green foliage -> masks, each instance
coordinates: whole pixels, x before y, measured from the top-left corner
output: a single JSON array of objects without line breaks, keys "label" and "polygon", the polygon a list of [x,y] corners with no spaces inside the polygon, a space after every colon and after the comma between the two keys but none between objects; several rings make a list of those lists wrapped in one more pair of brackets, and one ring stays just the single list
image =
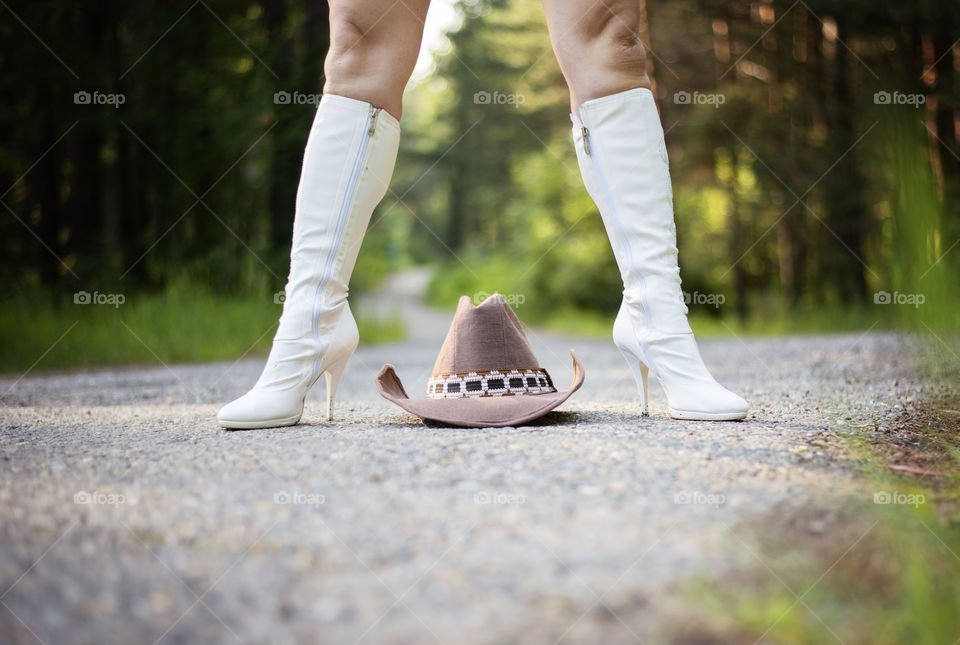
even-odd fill
[{"label": "green foliage", "polygon": [[[0,25],[1,87],[9,100],[0,115],[0,182],[5,215],[0,219],[0,278],[5,282],[0,327],[8,340],[0,355],[0,370],[25,370],[41,356],[36,368],[115,363],[234,359],[245,352],[265,353],[278,312],[270,295],[283,288],[288,267],[291,229],[303,150],[315,109],[315,100],[274,101],[278,91],[301,97],[319,95],[329,34],[327,3],[278,0],[243,5],[217,0],[190,5],[149,1],[137,3],[83,3],[70,0],[56,3],[11,2]],[[386,223],[372,229],[360,257],[352,285],[355,292],[375,287],[400,260],[392,227]],[[70,295],[79,290],[124,293],[127,301],[120,309],[73,306]],[[398,321],[359,321],[365,340],[392,339],[402,332]],[[120,106],[75,103],[75,92],[123,96]]]},{"label": "green foliage", "polygon": [[[957,79],[945,35],[960,29],[960,11],[955,7],[935,13],[928,4],[887,6],[859,2],[809,7],[774,1],[765,12],[746,2],[691,1],[647,4],[656,93],[667,135],[674,185],[684,291],[724,295],[720,310],[699,312],[708,324],[715,315],[738,329],[795,329],[808,320],[814,330],[897,325],[915,328],[956,325],[958,262],[950,247],[960,236],[958,211],[960,179],[953,115],[958,105]],[[439,61],[437,76],[408,92],[412,131],[428,148],[402,158],[402,165],[417,165],[428,173],[409,201],[420,222],[411,241],[415,259],[430,262],[443,255],[443,279],[434,283],[433,302],[452,296],[452,283],[466,292],[511,289],[557,305],[557,310],[579,310],[605,317],[615,311],[619,297],[618,277],[596,208],[582,189],[570,140],[567,96],[536,6],[525,2],[462,2],[464,22],[451,36],[452,51]],[[873,302],[877,292],[926,295],[926,307],[878,306]],[[876,91],[915,93],[927,98],[923,108],[874,103]],[[478,90],[525,96],[519,105],[475,104]],[[677,91],[723,95],[722,105],[676,103]],[[943,56],[932,84],[918,82],[932,52]],[[940,139],[929,135],[932,121]],[[530,304],[529,316],[543,308]]]},{"label": "green foliage", "polygon": [[[704,330],[788,330],[807,320],[813,329],[895,324],[927,333],[942,357],[960,353],[951,335],[959,312],[960,148],[955,116],[960,107],[953,43],[960,30],[960,8],[927,0],[916,3],[679,0],[671,3],[646,1],[649,61],[671,159],[684,290],[725,296],[721,308],[692,308]],[[71,0],[55,3],[12,2],[8,8],[56,51],[57,59],[16,19],[0,21],[0,86],[10,98],[0,116],[0,179],[6,216],[0,219],[0,277],[12,293],[35,288],[61,293],[120,283],[131,296],[188,288],[250,300],[282,289],[288,265],[291,224],[302,153],[314,106],[274,103],[275,92],[318,94],[329,33],[326,3],[279,0],[243,5],[216,0],[188,7],[159,2],[89,4]],[[445,278],[434,283],[432,299],[496,289],[526,294],[528,315],[559,326],[597,329],[617,311],[619,276],[597,211],[582,187],[570,138],[568,92],[553,55],[540,4],[507,0],[462,0],[463,23],[450,34],[451,50],[437,59],[437,73],[407,91],[399,162],[388,196],[374,214],[352,284],[354,291],[370,290],[398,266],[436,264]],[[873,95],[882,91],[924,95],[923,107],[877,105]],[[875,306],[874,293],[923,294],[924,306]],[[722,106],[678,104],[672,99],[677,91],[723,94]],[[123,94],[120,106],[75,104],[77,91]]]}]

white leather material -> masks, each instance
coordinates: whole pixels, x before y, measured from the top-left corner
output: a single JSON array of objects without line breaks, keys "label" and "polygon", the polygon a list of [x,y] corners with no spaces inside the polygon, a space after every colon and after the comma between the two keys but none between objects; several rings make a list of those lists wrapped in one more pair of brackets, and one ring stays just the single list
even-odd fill
[{"label": "white leather material", "polygon": [[[694,419],[737,419],[746,416],[748,403],[716,382],[703,363],[687,319],[687,309],[682,296],[669,169],[663,131],[652,93],[648,89],[638,88],[583,103],[579,115],[572,114],[574,141],[584,183],[601,213],[624,284],[623,301],[612,333],[618,347],[651,369],[662,385],[673,417]],[[641,374],[635,374],[640,388]]]},{"label": "white leather material", "polygon": [[357,345],[358,331],[347,301],[348,285],[372,211],[387,191],[397,155],[400,132],[399,123],[388,113],[362,101],[329,94],[322,96],[307,142],[296,202],[290,269],[282,314],[267,363],[252,391],[221,408],[217,418],[224,427],[248,428],[295,424],[301,417],[305,395],[321,374],[328,374],[328,417],[338,379]]}]

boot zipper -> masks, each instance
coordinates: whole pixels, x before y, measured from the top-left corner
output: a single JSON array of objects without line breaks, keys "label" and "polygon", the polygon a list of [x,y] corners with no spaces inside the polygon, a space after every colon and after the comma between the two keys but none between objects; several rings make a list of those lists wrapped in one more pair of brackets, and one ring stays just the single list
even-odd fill
[{"label": "boot zipper", "polygon": [[[634,267],[630,245],[619,219],[614,200],[601,166],[600,160],[595,158],[592,165],[605,199],[611,210],[611,219],[614,223],[623,250],[627,256],[628,268],[628,276],[632,275],[639,281],[641,289],[641,307],[644,313],[644,323],[648,330],[652,329],[650,310],[646,288],[646,281],[643,276],[633,272]],[[660,372],[650,352],[646,341],[641,339],[640,344],[649,367],[659,379]],[[590,148],[588,142],[589,131],[585,119],[581,112],[579,119],[583,134],[585,151],[590,156]]]},{"label": "boot zipper", "polygon": [[591,156],[590,137],[590,133],[588,129],[585,125],[581,117],[573,111],[570,115],[574,126],[580,129],[582,141],[583,149],[587,156]]},{"label": "boot zipper", "polygon": [[[628,266],[631,271],[633,269],[632,260],[632,256],[628,239],[617,216],[615,203],[604,174],[599,159],[594,159],[592,166],[596,175],[605,199],[614,215],[612,218],[623,250],[627,256]],[[584,145],[585,154],[591,155],[589,139],[590,134],[585,119],[581,113],[578,120],[581,127]]]},{"label": "boot zipper", "polygon": [[350,175],[343,201],[341,205],[333,240],[322,274],[315,293],[312,321],[313,339],[317,348],[318,354],[314,361],[313,380],[320,377],[319,368],[321,359],[324,353],[319,335],[318,320],[323,291],[331,276],[335,259],[339,248],[352,203],[359,176],[362,171],[370,138],[375,132],[377,117],[381,109],[371,105],[353,168]]}]

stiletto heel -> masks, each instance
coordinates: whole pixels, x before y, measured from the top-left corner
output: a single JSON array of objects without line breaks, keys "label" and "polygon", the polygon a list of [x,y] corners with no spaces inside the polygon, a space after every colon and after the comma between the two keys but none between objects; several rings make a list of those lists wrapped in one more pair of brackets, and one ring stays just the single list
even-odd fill
[{"label": "stiletto heel", "polygon": [[628,350],[621,349],[621,352],[632,371],[641,397],[641,416],[649,416],[648,407],[648,379],[649,369],[647,365],[639,360]]},{"label": "stiletto heel", "polygon": [[330,365],[324,373],[326,382],[326,417],[329,422],[333,419],[333,409],[336,392],[342,375],[350,359],[352,354],[348,354],[345,358],[341,359],[337,362]]},{"label": "stiletto heel", "polygon": [[642,401],[641,416],[649,416],[648,407],[648,379],[649,369],[646,364],[641,363],[640,368],[642,384]]}]

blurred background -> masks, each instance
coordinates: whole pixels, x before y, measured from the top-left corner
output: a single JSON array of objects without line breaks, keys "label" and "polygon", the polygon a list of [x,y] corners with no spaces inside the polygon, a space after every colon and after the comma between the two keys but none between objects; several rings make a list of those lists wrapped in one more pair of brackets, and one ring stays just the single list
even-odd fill
[{"label": "blurred background", "polygon": [[[156,2],[9,1],[0,10],[3,103],[0,109],[0,297],[1,371],[149,362],[231,359],[268,350],[288,267],[292,217],[303,148],[321,88],[328,32],[326,3],[303,0]],[[901,328],[929,335],[945,363],[956,364],[957,250],[960,239],[960,3],[940,2],[644,0],[642,34],[671,157],[683,284],[700,335]],[[373,292],[394,272],[425,265],[433,274],[426,297],[435,306],[453,308],[458,295],[497,291],[515,295],[525,322],[591,336],[607,336],[620,299],[620,281],[598,213],[582,186],[571,142],[567,91],[552,53],[539,3],[503,0],[435,1],[427,22],[424,51],[405,98],[402,146],[390,193],[374,214],[351,286],[353,293]],[[395,340],[405,333],[401,319],[360,313],[363,341]]]}]

